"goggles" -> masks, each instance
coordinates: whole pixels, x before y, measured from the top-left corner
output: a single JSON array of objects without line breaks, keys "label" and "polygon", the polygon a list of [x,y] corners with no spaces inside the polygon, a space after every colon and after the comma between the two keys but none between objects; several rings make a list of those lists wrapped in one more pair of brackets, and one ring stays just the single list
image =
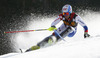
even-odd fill
[{"label": "goggles", "polygon": [[63,11],[63,15],[66,16],[70,15],[70,13],[68,12],[64,13]]}]

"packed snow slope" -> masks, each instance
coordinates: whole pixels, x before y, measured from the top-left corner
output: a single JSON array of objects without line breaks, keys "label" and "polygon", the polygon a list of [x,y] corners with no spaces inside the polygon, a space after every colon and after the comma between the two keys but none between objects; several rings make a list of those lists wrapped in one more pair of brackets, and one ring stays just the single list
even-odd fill
[{"label": "packed snow slope", "polygon": [[[74,37],[70,38],[66,37],[65,40],[67,41],[63,41],[63,40],[59,42],[54,45],[44,48],[42,48],[38,50],[32,51],[25,53],[21,53],[20,54],[19,48],[20,48],[24,50],[25,50],[34,45],[38,42],[42,40],[44,39],[42,38],[44,38],[51,34],[53,32],[47,31],[36,32],[20,33],[14,34],[11,38],[14,44],[14,46],[17,52],[18,50],[19,52],[19,53],[11,53],[0,56],[0,58],[100,58],[100,25],[99,27],[100,23],[99,24],[100,20],[100,12],[86,11],[81,12],[83,13],[78,13],[83,19],[84,21],[87,25],[89,29],[89,34],[92,36],[89,38],[84,39],[83,34],[84,36],[83,28],[79,25],[78,24],[78,29],[76,35]],[[42,20],[39,21],[35,20],[37,21],[32,21],[29,23],[30,24],[26,26],[25,29],[31,29],[29,30],[33,29],[46,28],[50,27],[51,22],[57,17],[55,16],[51,18],[45,17],[40,19]],[[59,23],[58,27],[60,25]],[[38,19],[37,17],[36,19]]]}]

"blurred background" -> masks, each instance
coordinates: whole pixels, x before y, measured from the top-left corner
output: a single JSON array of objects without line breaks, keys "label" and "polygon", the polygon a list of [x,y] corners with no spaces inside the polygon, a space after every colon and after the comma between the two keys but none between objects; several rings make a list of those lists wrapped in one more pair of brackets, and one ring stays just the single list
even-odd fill
[{"label": "blurred background", "polygon": [[19,30],[25,26],[25,24],[26,26],[28,22],[27,20],[31,18],[27,17],[33,14],[36,15],[37,18],[39,15],[40,14],[46,16],[51,14],[55,15],[53,14],[57,14],[61,13],[62,6],[66,4],[71,4],[73,8],[74,13],[75,12],[78,12],[84,10],[100,11],[100,0],[0,0],[0,55],[12,52],[17,52],[15,51],[14,51],[12,47],[11,48],[12,43],[11,45],[11,40],[8,39],[12,36],[8,34],[4,34],[5,31],[10,31]]}]

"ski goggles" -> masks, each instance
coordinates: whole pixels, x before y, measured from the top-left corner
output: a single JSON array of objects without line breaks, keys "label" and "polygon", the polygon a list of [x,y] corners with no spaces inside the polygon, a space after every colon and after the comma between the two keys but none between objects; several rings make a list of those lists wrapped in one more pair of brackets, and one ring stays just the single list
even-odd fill
[{"label": "ski goggles", "polygon": [[64,13],[63,11],[63,15],[66,16],[70,15],[70,13],[68,12]]}]

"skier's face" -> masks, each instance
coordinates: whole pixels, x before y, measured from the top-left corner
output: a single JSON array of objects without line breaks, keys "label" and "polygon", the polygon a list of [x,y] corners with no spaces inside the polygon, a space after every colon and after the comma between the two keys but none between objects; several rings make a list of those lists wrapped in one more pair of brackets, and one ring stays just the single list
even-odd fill
[{"label": "skier's face", "polygon": [[68,19],[70,15],[69,12],[65,12],[67,13],[63,12],[64,17],[67,19]]}]

